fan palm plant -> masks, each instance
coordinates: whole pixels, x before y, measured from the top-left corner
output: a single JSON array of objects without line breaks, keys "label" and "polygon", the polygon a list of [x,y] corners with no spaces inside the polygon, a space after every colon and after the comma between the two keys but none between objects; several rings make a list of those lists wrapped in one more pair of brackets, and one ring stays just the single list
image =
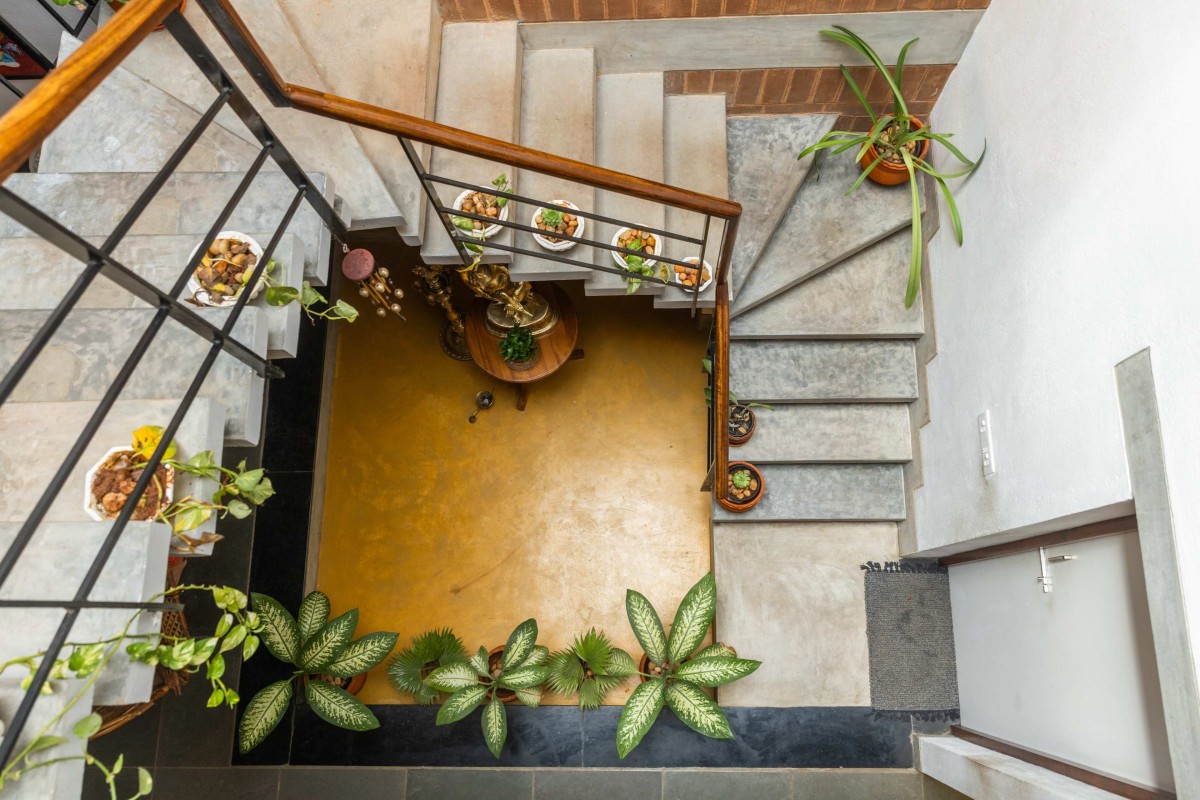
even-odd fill
[{"label": "fan palm plant", "polygon": [[647,680],[634,690],[621,713],[616,732],[618,755],[622,759],[637,746],[656,720],[665,704],[684,724],[708,738],[733,738],[727,718],[716,702],[705,693],[702,687],[716,687],[730,683],[754,672],[762,662],[734,657],[731,649],[719,643],[697,651],[713,622],[716,608],[716,586],[710,572],[691,588],[680,603],[668,638],[657,612],[647,598],[632,589],[627,592],[626,605],[630,624],[651,665],[651,673],[639,673]]},{"label": "fan palm plant", "polygon": [[[892,96],[892,113],[877,115],[868,102],[858,84],[844,64],[839,68],[847,84],[873,123],[869,132],[832,131],[798,154],[799,159],[820,150],[830,150],[833,156],[858,147],[856,160],[864,165],[864,171],[846,193],[851,193],[873,172],[883,164],[902,165],[907,172],[912,198],[912,243],[909,276],[904,305],[911,308],[919,289],[922,251],[919,173],[928,174],[935,180],[945,197],[957,242],[963,244],[963,232],[959,212],[946,180],[963,177],[974,171],[983,160],[983,152],[975,162],[968,158],[948,140],[953,134],[939,134],[915,121],[910,114],[901,90],[904,63],[908,50],[919,39],[912,39],[901,48],[893,74],[865,40],[843,26],[834,26],[835,30],[821,30],[822,35],[848,45],[867,59],[884,79]],[[935,170],[925,158],[931,142],[940,143],[967,168],[961,171],[947,174]]]},{"label": "fan palm plant", "polygon": [[436,701],[441,693],[427,685],[424,681],[435,669],[448,664],[466,662],[467,656],[462,640],[447,627],[424,632],[413,639],[409,647],[395,655],[386,667],[390,683],[396,691],[412,696],[417,703],[428,705]]},{"label": "fan palm plant", "polygon": [[553,653],[546,664],[549,671],[546,684],[553,692],[563,695],[577,695],[580,710],[593,710],[601,704],[608,693],[629,677],[637,673],[636,666],[631,656],[623,650],[613,647],[607,635],[593,628],[586,633],[576,636],[573,644],[569,648]]},{"label": "fan palm plant", "polygon": [[438,726],[454,723],[468,716],[478,707],[487,702],[482,715],[482,728],[486,746],[495,757],[499,758],[507,736],[507,716],[503,697],[508,693],[530,708],[539,706],[542,694],[541,687],[549,675],[545,663],[549,656],[548,648],[536,644],[538,632],[536,619],[529,619],[517,626],[508,639],[501,654],[492,657],[484,646],[466,662],[452,663],[435,669],[424,681],[433,690],[451,694],[438,711],[436,722]]}]

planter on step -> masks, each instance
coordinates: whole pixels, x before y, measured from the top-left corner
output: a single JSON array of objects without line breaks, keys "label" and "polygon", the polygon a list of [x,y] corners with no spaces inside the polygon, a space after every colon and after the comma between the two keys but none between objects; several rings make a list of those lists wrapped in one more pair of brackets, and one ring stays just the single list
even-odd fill
[{"label": "planter on step", "polygon": [[[495,196],[472,190],[466,190],[458,195],[452,205],[455,210],[474,214],[478,216],[493,217],[504,221],[508,221],[508,207],[507,202],[500,206]],[[473,237],[486,239],[494,236],[501,232],[502,226],[498,224],[486,224],[477,220],[462,218],[463,222],[459,227]]]},{"label": "planter on step", "polygon": [[698,257],[687,257],[682,260],[693,266],[687,267],[679,265],[673,265],[672,280],[685,288],[690,292],[697,290],[697,282],[699,282],[698,291],[703,292],[713,281],[713,272],[711,264],[706,260],[701,271],[694,266],[698,261]]},{"label": "planter on step", "polygon": [[730,446],[742,446],[750,440],[756,429],[757,418],[753,410],[747,405],[738,403],[729,406],[728,437]]},{"label": "planter on step", "polygon": [[348,678],[337,677],[322,673],[305,677],[305,684],[310,680],[319,680],[344,690],[352,695],[357,695],[365,685],[367,681],[367,673],[363,672]]},{"label": "planter on step", "polygon": [[[136,452],[128,447],[115,447],[108,450],[96,464],[86,473],[84,503],[86,513],[93,519],[100,522],[115,519],[121,512],[143,470],[135,458]],[[131,521],[152,520],[172,503],[175,478],[174,468],[160,464],[156,471],[156,480],[149,483],[132,516]]]},{"label": "planter on step", "polygon": [[[264,253],[263,249],[252,237],[237,231],[228,230],[220,232],[207,249],[199,264],[187,282],[187,289],[196,303],[205,306],[221,308],[231,307],[236,304]],[[250,300],[254,300],[266,285],[266,272],[251,290]],[[189,256],[189,263],[202,245],[198,243]]]},{"label": "planter on step", "polygon": [[[488,657],[488,668],[494,679],[500,675],[503,656],[505,650],[505,646],[498,646],[489,651]],[[511,703],[517,700],[515,691],[497,686],[494,691],[494,696],[505,703]]]},{"label": "planter on step", "polygon": [[[894,161],[884,158],[867,175],[868,179],[877,184],[891,186],[907,183],[910,179],[909,173],[903,161]],[[868,147],[859,164],[866,170],[879,158],[879,151],[873,145]],[[916,151],[913,156],[925,161],[928,157],[931,143],[927,138],[915,143]],[[925,126],[917,117],[909,115],[910,130],[920,130]]]},{"label": "planter on step", "polygon": [[[538,208],[531,217],[530,225],[550,233],[557,233],[582,238],[584,234],[586,223],[583,217],[569,213],[569,210],[579,211],[578,206],[566,200],[557,199],[552,201],[552,206],[560,206],[562,210],[550,208],[560,216],[557,220],[546,221],[543,212],[547,211],[547,207]],[[533,234],[533,238],[538,245],[550,251],[564,251],[572,248],[578,243],[568,240],[558,239],[542,234]],[[550,222],[558,223],[551,228]]]},{"label": "planter on step", "polygon": [[765,480],[760,470],[748,461],[729,462],[727,474],[727,497],[718,501],[723,508],[736,513],[749,511],[761,500],[765,492]]}]

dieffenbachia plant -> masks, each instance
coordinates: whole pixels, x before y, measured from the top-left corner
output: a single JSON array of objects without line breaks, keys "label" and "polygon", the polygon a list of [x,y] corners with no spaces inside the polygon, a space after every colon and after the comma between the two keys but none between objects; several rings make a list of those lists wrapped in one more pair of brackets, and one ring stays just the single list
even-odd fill
[{"label": "dieffenbachia plant", "polygon": [[538,629],[536,619],[529,619],[517,626],[507,641],[497,667],[492,668],[488,651],[483,647],[465,663],[453,663],[437,668],[424,681],[431,689],[451,694],[438,711],[436,722],[439,726],[456,722],[468,716],[478,707],[486,702],[482,717],[482,728],[486,746],[495,757],[499,758],[507,736],[507,716],[504,704],[498,693],[503,690],[511,690],[520,702],[534,709],[540,704],[542,694],[541,687],[549,675],[545,663],[549,656],[548,648],[536,644]]},{"label": "dieffenbachia plant", "polygon": [[618,686],[627,678],[637,674],[636,666],[631,656],[623,650],[613,647],[607,635],[593,628],[585,634],[576,636],[572,646],[564,650],[553,653],[548,662],[549,673],[546,685],[554,692],[561,695],[577,695],[580,710],[593,710],[603,702],[607,694]]},{"label": "dieffenbachia plant", "polygon": [[376,632],[353,640],[358,621],[358,609],[352,609],[330,620],[331,604],[329,598],[318,590],[305,597],[295,618],[275,599],[259,593],[251,594],[251,606],[262,622],[260,635],[269,652],[280,660],[296,668],[291,676],[262,688],[249,702],[239,724],[238,743],[240,752],[245,753],[260,744],[282,720],[294,696],[293,683],[302,679],[307,702],[318,716],[337,727],[354,731],[364,731],[379,728],[379,721],[366,706],[347,691],[325,680],[323,676],[348,679],[372,669],[390,654],[398,638],[398,633]]},{"label": "dieffenbachia plant", "polygon": [[723,645],[713,645],[697,652],[715,617],[717,588],[710,572],[690,589],[680,604],[668,638],[657,612],[645,596],[633,590],[627,590],[626,605],[629,622],[651,665],[651,674],[639,673],[648,679],[635,689],[622,710],[616,733],[618,755],[622,759],[638,745],[666,705],[690,728],[710,738],[726,739],[734,737],[724,712],[701,688],[725,685],[753,673],[762,662],[737,657]]},{"label": "dieffenbachia plant", "polygon": [[414,638],[408,647],[393,657],[387,667],[388,679],[397,691],[409,695],[418,703],[428,705],[436,701],[441,695],[439,691],[428,686],[424,681],[437,668],[455,663],[467,662],[466,651],[461,639],[448,628],[426,631]]}]

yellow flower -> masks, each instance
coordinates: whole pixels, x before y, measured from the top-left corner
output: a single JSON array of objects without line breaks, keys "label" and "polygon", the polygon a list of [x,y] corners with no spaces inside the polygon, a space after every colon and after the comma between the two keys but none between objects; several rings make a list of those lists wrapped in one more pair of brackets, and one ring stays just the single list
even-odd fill
[{"label": "yellow flower", "polygon": [[[139,428],[133,432],[133,449],[144,459],[148,460],[156,449],[163,435],[164,428],[160,426],[147,425]],[[164,460],[173,458],[176,452],[176,443],[172,440],[163,456]]]}]

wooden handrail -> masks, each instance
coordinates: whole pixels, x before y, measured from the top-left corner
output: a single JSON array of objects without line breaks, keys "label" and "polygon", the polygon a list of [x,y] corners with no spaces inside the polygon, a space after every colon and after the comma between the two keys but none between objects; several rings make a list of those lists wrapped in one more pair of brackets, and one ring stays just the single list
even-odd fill
[{"label": "wooden handrail", "polygon": [[81,47],[47,75],[23,98],[0,118],[0,181],[4,180],[22,166],[45,138],[75,110],[83,101],[123,60],[126,56],[178,6],[180,0],[140,0],[129,4],[87,40]]},{"label": "wooden handrail", "polygon": [[729,342],[729,310],[727,285],[719,284],[717,288],[714,325],[715,333],[712,392],[715,418],[713,428],[715,443],[714,454],[715,467],[712,488],[716,499],[725,499],[727,495],[729,452]]}]

